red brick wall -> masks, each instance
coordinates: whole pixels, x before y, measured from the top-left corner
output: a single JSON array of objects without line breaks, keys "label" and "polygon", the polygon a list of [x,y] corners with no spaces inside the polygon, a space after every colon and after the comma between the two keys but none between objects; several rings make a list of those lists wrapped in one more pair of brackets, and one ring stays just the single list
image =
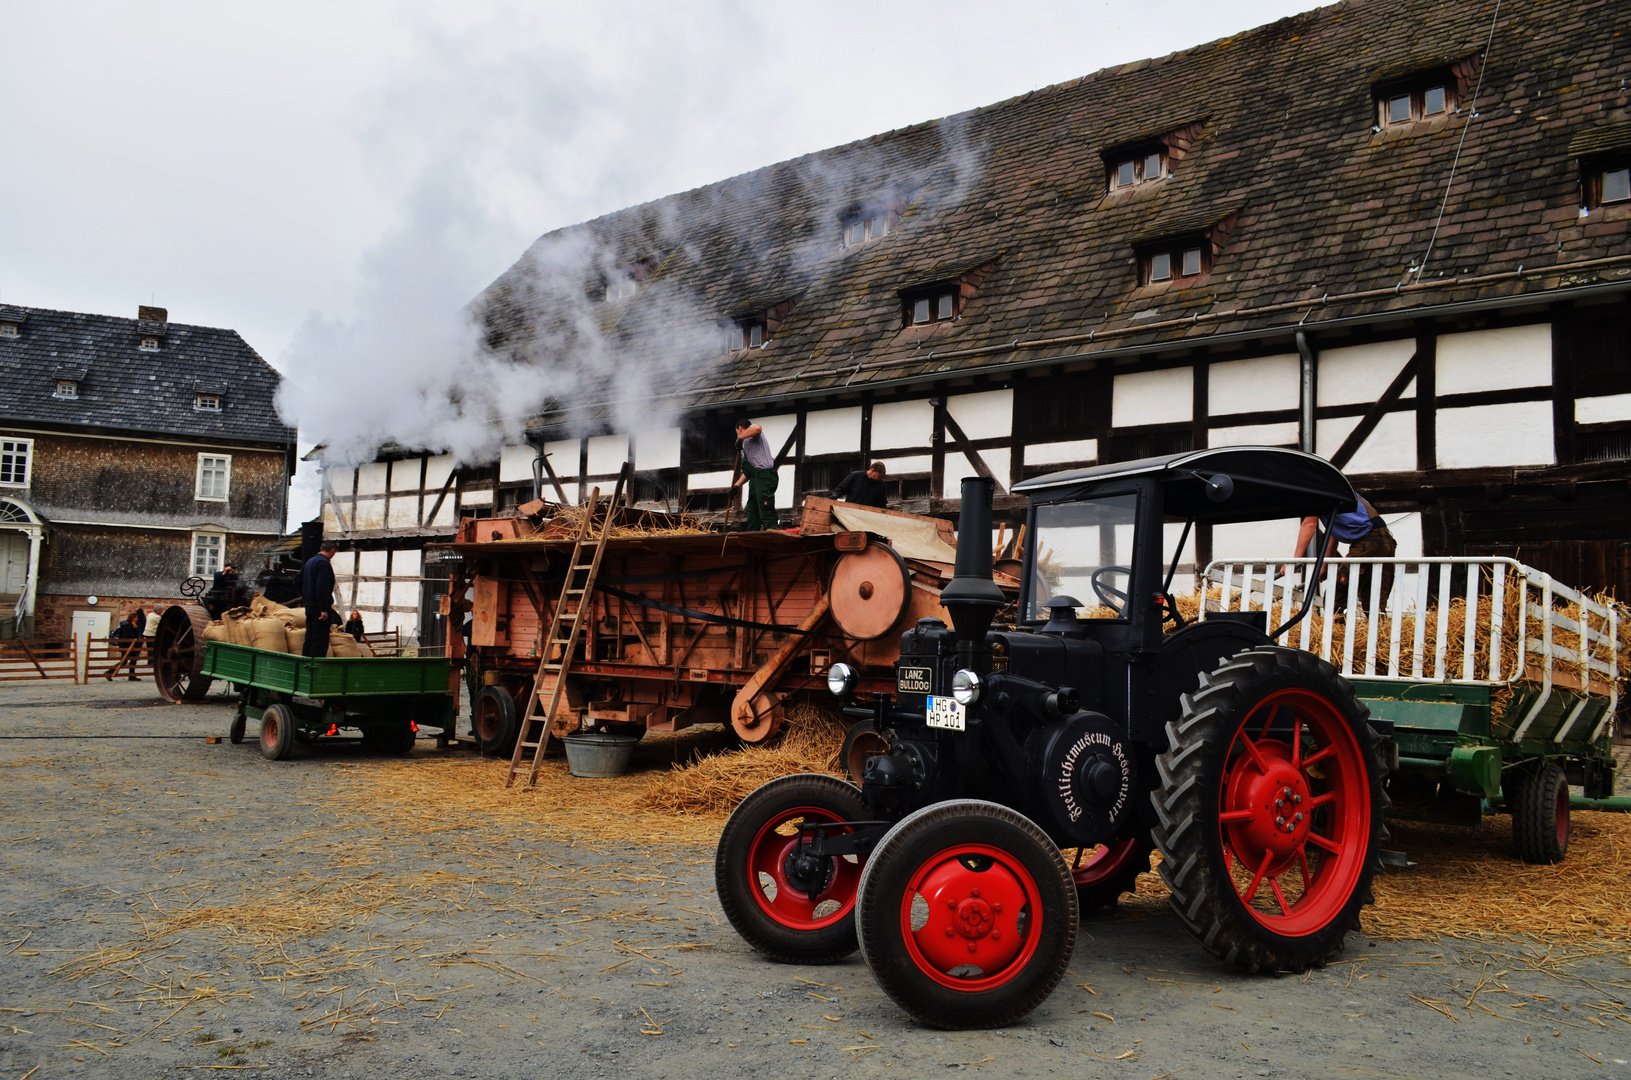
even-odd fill
[{"label": "red brick wall", "polygon": [[143,604],[150,618],[154,602],[166,605],[182,602],[180,597],[157,597],[145,596],[115,597],[98,595],[98,602],[94,607],[88,604],[85,596],[42,595],[37,600],[34,632],[32,637],[39,640],[65,640],[69,637],[73,611],[102,611],[110,613],[110,631],[137,602]]}]

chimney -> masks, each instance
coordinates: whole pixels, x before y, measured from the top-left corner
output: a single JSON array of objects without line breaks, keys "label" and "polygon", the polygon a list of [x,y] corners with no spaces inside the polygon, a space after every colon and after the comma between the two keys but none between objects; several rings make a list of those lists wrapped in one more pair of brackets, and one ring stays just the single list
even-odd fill
[{"label": "chimney", "polygon": [[1005,604],[1005,598],[992,577],[991,525],[994,481],[986,477],[967,477],[962,480],[961,505],[954,577],[941,592],[941,603],[951,616],[958,637],[959,654],[983,646],[986,633],[997,610]]},{"label": "chimney", "polygon": [[144,322],[167,323],[167,309],[160,307],[145,305],[139,305],[138,312],[138,322]]}]

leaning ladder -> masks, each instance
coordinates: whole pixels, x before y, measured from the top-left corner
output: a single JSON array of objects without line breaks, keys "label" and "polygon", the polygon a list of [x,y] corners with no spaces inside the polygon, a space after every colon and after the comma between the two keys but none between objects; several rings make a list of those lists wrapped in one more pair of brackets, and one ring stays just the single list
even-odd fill
[{"label": "leaning ladder", "polygon": [[[616,512],[621,503],[631,467],[626,463],[621,470],[612,499],[608,502],[605,522],[597,536],[592,525],[600,494],[598,486],[592,491],[576,536],[562,587],[541,652],[537,673],[519,727],[519,732],[505,786],[510,787],[524,771],[526,787],[534,786],[544,758],[551,724],[564,694],[585,616],[592,611],[593,591]],[[553,678],[545,707],[539,712],[540,691],[547,678]],[[530,765],[523,763],[528,750],[532,751]],[[584,553],[593,550],[587,562]]]}]

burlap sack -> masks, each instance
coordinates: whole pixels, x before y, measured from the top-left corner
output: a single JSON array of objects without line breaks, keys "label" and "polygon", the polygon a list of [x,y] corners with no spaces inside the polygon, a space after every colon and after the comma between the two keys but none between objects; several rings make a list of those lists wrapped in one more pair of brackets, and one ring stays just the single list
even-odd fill
[{"label": "burlap sack", "polygon": [[348,634],[342,632],[330,632],[328,656],[344,658],[358,658],[362,656],[358,642]]},{"label": "burlap sack", "polygon": [[358,646],[360,651],[360,655],[365,658],[371,658],[376,655],[372,647],[365,641],[359,641]]},{"label": "burlap sack", "polygon": [[204,630],[204,638],[208,641],[230,641],[227,629],[220,620],[208,624]]},{"label": "burlap sack", "polygon": [[303,626],[299,628],[289,627],[285,629],[287,650],[290,654],[299,655],[303,654],[303,649],[306,632]]},{"label": "burlap sack", "polygon": [[283,605],[267,600],[264,595],[256,594],[249,605],[249,609],[252,616],[257,618],[266,617],[284,609]]},{"label": "burlap sack", "polygon": [[234,644],[243,645],[253,645],[243,624],[247,621],[250,610],[246,607],[238,607],[223,612],[221,621],[225,627],[228,635],[227,640]]},{"label": "burlap sack", "polygon": [[246,620],[242,623],[250,643],[253,647],[269,651],[280,652],[287,652],[286,629],[282,621],[274,618],[257,618]]},{"label": "burlap sack", "polygon": [[281,608],[268,613],[268,617],[278,619],[291,628],[302,628],[306,625],[304,609]]}]

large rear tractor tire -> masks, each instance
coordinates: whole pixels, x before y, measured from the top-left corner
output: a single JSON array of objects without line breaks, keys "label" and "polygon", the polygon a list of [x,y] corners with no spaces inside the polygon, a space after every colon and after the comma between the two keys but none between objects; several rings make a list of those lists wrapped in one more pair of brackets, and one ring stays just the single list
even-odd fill
[{"label": "large rear tractor tire", "polygon": [[1135,892],[1137,877],[1152,870],[1150,856],[1156,845],[1146,835],[1119,837],[1106,844],[1078,850],[1072,861],[1071,872],[1076,888],[1080,915],[1084,917],[1117,907],[1121,895]]},{"label": "large rear tractor tire", "polygon": [[156,686],[163,698],[174,703],[200,701],[206,696],[213,679],[202,673],[205,656],[204,630],[210,622],[209,614],[197,604],[171,604],[161,615],[154,636],[152,667]]},{"label": "large rear tractor tire", "polygon": [[1570,835],[1569,789],[1564,771],[1557,762],[1548,760],[1535,773],[1524,776],[1518,784],[1515,799],[1509,800],[1516,850],[1523,861],[1535,864],[1555,864],[1563,861],[1567,852]]},{"label": "large rear tractor tire", "polygon": [[[733,927],[757,951],[779,962],[810,964],[832,963],[856,951],[855,898],[862,871],[862,856],[842,855],[816,859],[801,854],[799,823],[836,823],[866,819],[867,815],[857,788],[836,778],[818,774],[784,776],[764,784],[742,801],[726,823],[716,853],[716,884],[719,901]],[[838,827],[828,835],[840,835],[850,830]]]},{"label": "large rear tractor tire", "polygon": [[284,760],[288,758],[295,741],[295,718],[289,706],[282,703],[272,703],[262,713],[259,741],[262,755],[269,760]]},{"label": "large rear tractor tire", "polygon": [[1071,960],[1078,924],[1076,892],[1069,867],[1059,850],[1031,820],[1004,806],[977,800],[953,800],[932,805],[907,816],[880,841],[862,874],[857,909],[862,954],[883,990],[920,1023],[944,1029],[996,1028],[1017,1022],[1041,1004],[1057,986]]},{"label": "large rear tractor tire", "polygon": [[1159,823],[1153,835],[1163,854],[1160,872],[1170,891],[1172,908],[1203,946],[1219,958],[1249,972],[1302,971],[1325,963],[1340,950],[1348,931],[1358,929],[1360,908],[1372,900],[1371,885],[1385,838],[1382,816],[1389,803],[1383,787],[1386,771],[1366,709],[1334,667],[1311,654],[1276,646],[1243,651],[1200,677],[1198,691],[1183,698],[1181,717],[1166,726],[1170,749],[1156,759],[1161,788],[1154,795]]},{"label": "large rear tractor tire", "polygon": [[475,698],[472,708],[472,728],[482,754],[492,756],[507,756],[513,752],[519,729],[515,700],[507,688],[501,685],[484,686]]}]

